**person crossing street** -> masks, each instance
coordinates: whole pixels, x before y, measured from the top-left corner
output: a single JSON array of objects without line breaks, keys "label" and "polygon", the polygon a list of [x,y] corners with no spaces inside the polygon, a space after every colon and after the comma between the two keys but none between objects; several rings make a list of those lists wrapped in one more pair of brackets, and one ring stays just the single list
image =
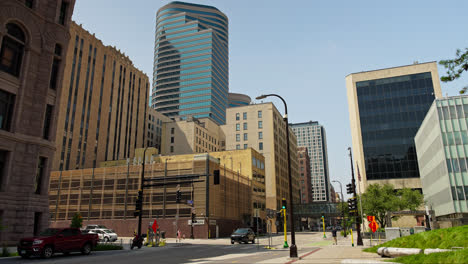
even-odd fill
[{"label": "person crossing street", "polygon": [[337,230],[335,226],[333,226],[332,230],[332,234],[334,241],[334,245],[337,245]]}]

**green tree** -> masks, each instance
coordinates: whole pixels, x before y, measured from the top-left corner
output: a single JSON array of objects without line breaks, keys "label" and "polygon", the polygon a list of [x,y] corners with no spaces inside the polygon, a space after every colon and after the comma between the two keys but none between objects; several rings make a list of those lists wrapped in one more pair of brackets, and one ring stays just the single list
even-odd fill
[{"label": "green tree", "polygon": [[[442,82],[449,82],[457,79],[461,77],[461,75],[464,71],[468,71],[468,48],[465,48],[464,52],[458,48],[456,52],[456,57],[455,59],[443,60],[439,61],[439,64],[444,66],[447,69],[446,76],[442,76],[441,79]],[[459,92],[460,94],[464,94],[468,89],[468,86],[464,86]]]},{"label": "green tree", "polygon": [[82,224],[83,220],[81,215],[78,211],[78,213],[75,213],[71,221],[71,226],[69,227],[74,228],[81,228],[82,226]]},{"label": "green tree", "polygon": [[415,211],[423,202],[423,197],[420,192],[406,188],[396,191],[392,185],[388,184],[383,185],[377,184],[371,184],[362,195],[363,210],[366,215],[371,215],[375,216],[376,220],[379,224],[381,228],[386,228],[388,217],[391,212],[396,211],[409,209]]}]

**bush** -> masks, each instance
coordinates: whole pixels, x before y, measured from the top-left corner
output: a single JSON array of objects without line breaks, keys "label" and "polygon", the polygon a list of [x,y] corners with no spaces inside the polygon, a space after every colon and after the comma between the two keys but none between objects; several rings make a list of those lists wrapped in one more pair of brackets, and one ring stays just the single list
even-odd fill
[{"label": "bush", "polygon": [[10,253],[7,247],[4,245],[2,249],[2,252],[1,256],[4,257],[9,257],[10,255]]},{"label": "bush", "polygon": [[106,243],[104,244],[99,244],[92,250],[96,251],[100,251],[117,250],[122,250],[123,248],[123,246],[122,245],[118,245]]},{"label": "bush", "polygon": [[82,224],[83,220],[81,215],[78,211],[78,213],[75,213],[71,221],[71,226],[69,227],[74,228],[82,228]]}]

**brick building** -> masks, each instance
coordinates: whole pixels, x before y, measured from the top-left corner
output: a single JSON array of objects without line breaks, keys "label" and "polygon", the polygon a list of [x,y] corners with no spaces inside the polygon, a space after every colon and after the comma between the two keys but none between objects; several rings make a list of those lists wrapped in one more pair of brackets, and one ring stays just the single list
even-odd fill
[{"label": "brick building", "polygon": [[62,88],[61,84],[69,39],[69,26],[75,2],[74,0],[53,0],[31,1],[4,0],[0,2],[0,202],[0,225],[6,228],[0,232],[0,244],[15,244],[20,237],[31,236],[48,226],[48,191],[49,173],[55,151],[56,119]]}]

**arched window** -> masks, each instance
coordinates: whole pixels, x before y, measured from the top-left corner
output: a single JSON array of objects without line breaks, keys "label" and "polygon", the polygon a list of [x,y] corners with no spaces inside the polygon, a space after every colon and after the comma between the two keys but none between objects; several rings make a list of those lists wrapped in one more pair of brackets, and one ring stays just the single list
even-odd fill
[{"label": "arched window", "polygon": [[1,48],[0,53],[0,70],[7,72],[13,75],[18,77],[20,72],[22,59],[24,53],[25,39],[25,35],[23,31],[20,27],[12,23],[6,24],[7,33],[3,39]]}]

